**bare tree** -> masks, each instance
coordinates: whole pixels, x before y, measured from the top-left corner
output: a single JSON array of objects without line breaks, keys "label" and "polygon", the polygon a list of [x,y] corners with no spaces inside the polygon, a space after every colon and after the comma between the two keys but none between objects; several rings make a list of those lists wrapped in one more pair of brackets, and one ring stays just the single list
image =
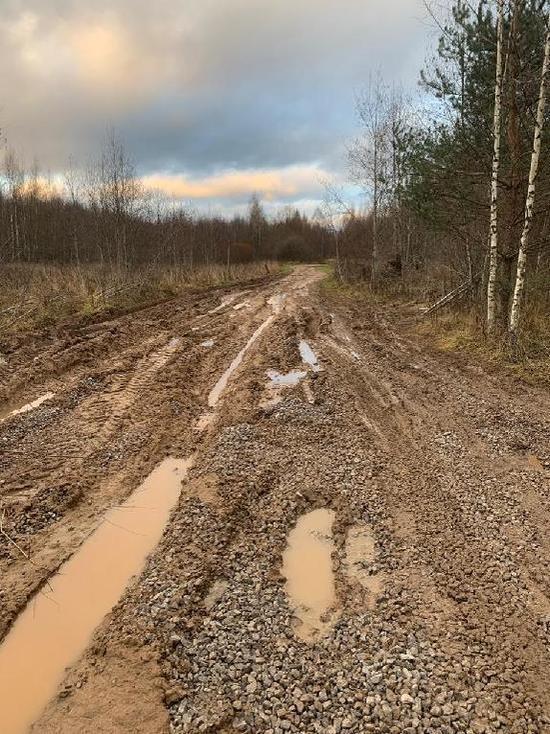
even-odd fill
[{"label": "bare tree", "polygon": [[110,131],[107,136],[104,148],[99,159],[90,166],[87,173],[87,196],[90,207],[95,212],[100,259],[115,262],[120,266],[129,264],[128,228],[137,212],[142,195],[142,187],[136,175],[134,166],[125,149],[123,144],[114,131]]},{"label": "bare tree", "polygon": [[23,192],[25,177],[24,171],[19,162],[13,149],[7,149],[4,160],[4,176],[7,183],[7,187],[8,201],[10,202],[9,215],[9,254],[11,261],[15,261],[21,257],[20,215],[21,201]]},{"label": "bare tree", "polygon": [[391,166],[392,99],[380,75],[369,80],[369,85],[356,102],[357,111],[362,131],[361,137],[354,142],[349,151],[349,159],[353,178],[364,188],[371,201],[372,213],[371,287],[375,288],[378,282],[379,266],[379,219],[383,203],[387,194],[387,186],[390,179],[389,170]]}]

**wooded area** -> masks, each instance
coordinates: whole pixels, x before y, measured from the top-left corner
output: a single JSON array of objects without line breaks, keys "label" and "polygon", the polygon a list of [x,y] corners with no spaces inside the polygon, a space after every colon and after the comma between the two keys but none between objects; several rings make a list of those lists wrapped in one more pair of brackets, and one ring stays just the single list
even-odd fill
[{"label": "wooded area", "polygon": [[486,334],[516,334],[527,321],[550,314],[550,259],[548,255],[550,216],[550,177],[548,108],[545,104],[549,70],[548,6],[544,0],[481,0],[475,5],[459,0],[443,22],[431,13],[440,33],[438,46],[421,73],[422,98],[413,100],[375,74],[357,99],[359,135],[349,146],[349,179],[363,191],[365,206],[355,211],[329,184],[325,210],[310,218],[290,208],[273,218],[266,217],[258,197],[253,195],[247,216],[203,216],[144,188],[119,138],[111,133],[99,158],[84,171],[71,167],[53,182],[40,175],[36,165],[26,172],[11,150],[6,152],[0,197],[1,263],[94,263],[121,268],[152,263],[179,265],[191,270],[199,265],[240,263],[275,259],[313,261],[335,258],[337,276],[343,280],[366,280],[374,290],[405,294],[435,304],[433,310],[458,304],[475,310]]},{"label": "wooded area", "polygon": [[[441,33],[436,51],[421,74],[421,86],[426,95],[420,105],[376,77],[356,103],[362,132],[349,149],[351,177],[362,186],[372,205],[366,217],[344,208],[344,224],[339,240],[339,271],[345,277],[364,277],[367,267],[374,288],[391,287],[448,305],[468,295],[468,307],[475,307],[487,333],[517,333],[526,308],[548,315],[550,274],[548,253],[550,185],[548,111],[545,102],[548,74],[548,5],[542,0],[480,1],[475,5],[459,0],[444,23],[431,14]],[[367,264],[360,248],[366,237],[371,242]],[[332,200],[337,209],[343,203]]]},{"label": "wooded area", "polygon": [[330,255],[330,236],[321,223],[310,220],[295,209],[288,208],[273,220],[268,219],[257,196],[252,195],[247,216],[236,216],[229,220],[219,216],[199,216],[190,206],[178,205],[158,193],[144,188],[121,141],[111,132],[99,157],[84,171],[67,170],[62,182],[53,183],[41,177],[36,167],[27,172],[9,149],[4,162],[4,185],[0,192],[1,261],[5,263],[25,262],[98,263],[121,268],[148,263],[183,265],[191,269],[199,265],[226,264],[275,259],[318,260]]}]

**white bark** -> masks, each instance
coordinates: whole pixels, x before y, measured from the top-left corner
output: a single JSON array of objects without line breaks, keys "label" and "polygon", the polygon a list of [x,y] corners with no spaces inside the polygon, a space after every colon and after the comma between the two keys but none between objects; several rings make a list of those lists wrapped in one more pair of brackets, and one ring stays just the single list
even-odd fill
[{"label": "white bark", "polygon": [[542,67],[540,90],[535,124],[533,145],[525,210],[523,231],[521,236],[517,264],[516,278],[509,324],[509,329],[512,334],[516,334],[520,321],[521,307],[525,285],[525,277],[529,238],[532,226],[535,198],[535,191],[540,155],[544,118],[547,86],[550,67],[550,28],[546,35],[543,66]]},{"label": "white bark", "polygon": [[491,192],[490,219],[490,230],[489,269],[487,291],[487,327],[489,332],[494,330],[496,318],[496,293],[498,262],[498,180],[500,160],[500,147],[502,92],[503,62],[502,57],[503,35],[503,0],[498,0],[497,41],[495,89],[493,131],[494,145],[492,165]]}]

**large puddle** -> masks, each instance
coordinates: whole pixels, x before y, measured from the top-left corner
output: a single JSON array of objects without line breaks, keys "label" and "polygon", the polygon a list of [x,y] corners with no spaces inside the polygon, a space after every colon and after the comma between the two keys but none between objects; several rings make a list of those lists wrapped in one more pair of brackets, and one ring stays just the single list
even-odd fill
[{"label": "large puddle", "polygon": [[259,337],[264,330],[271,324],[275,317],[273,313],[258,327],[241,350],[233,360],[227,369],[220,378],[211,391],[208,397],[208,403],[209,407],[214,407],[217,403],[226,387],[229,380],[232,374],[238,367],[241,363],[246,352]]},{"label": "large puddle", "polygon": [[283,555],[282,573],[286,580],[286,590],[298,621],[295,632],[303,640],[315,640],[328,631],[334,622],[334,609],[336,601],[334,578],[331,555],[333,550],[332,531],[334,512],[327,509],[318,509],[300,517],[295,528],[288,534],[288,545]]},{"label": "large puddle", "polygon": [[0,731],[4,734],[24,734],[55,693],[68,667],[82,654],[95,629],[120,598],[131,578],[141,571],[148,555],[158,543],[181,490],[181,484],[191,466],[192,458],[181,460],[170,458],[161,463],[123,505],[110,511],[97,529],[62,567],[46,588],[32,599],[16,621],[0,648]]}]

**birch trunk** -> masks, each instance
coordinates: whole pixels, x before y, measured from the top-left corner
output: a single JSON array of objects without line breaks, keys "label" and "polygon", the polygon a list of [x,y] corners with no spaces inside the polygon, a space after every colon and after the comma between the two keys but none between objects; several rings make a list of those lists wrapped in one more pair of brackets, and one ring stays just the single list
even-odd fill
[{"label": "birch trunk", "polygon": [[544,57],[542,69],[540,89],[534,133],[534,137],[525,210],[523,230],[521,236],[517,264],[516,277],[509,323],[509,329],[512,334],[516,334],[520,323],[521,309],[525,285],[525,277],[529,238],[532,226],[535,197],[536,180],[540,156],[542,134],[543,130],[546,96],[550,64],[550,28],[546,34]]},{"label": "birch trunk", "polygon": [[489,332],[494,331],[496,319],[496,293],[498,262],[498,180],[500,160],[500,145],[503,65],[502,56],[503,34],[503,0],[498,0],[497,41],[495,89],[493,131],[494,145],[492,167],[490,216],[490,249],[489,268],[487,292],[487,328]]}]

